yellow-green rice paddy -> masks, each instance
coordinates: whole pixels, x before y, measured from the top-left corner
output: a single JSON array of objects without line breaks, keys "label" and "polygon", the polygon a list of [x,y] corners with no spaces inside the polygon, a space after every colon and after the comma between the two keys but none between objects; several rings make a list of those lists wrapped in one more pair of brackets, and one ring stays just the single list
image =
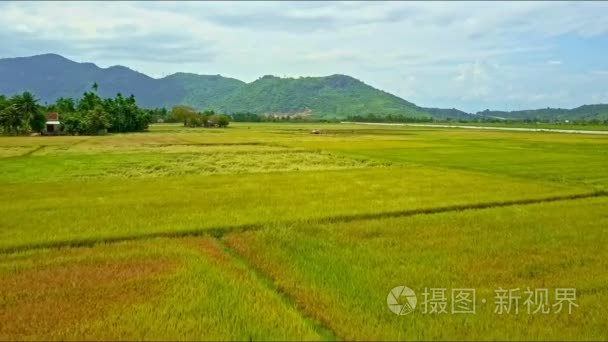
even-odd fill
[{"label": "yellow-green rice paddy", "polygon": [[[91,137],[0,137],[0,340],[116,339],[180,340],[607,340],[608,336],[604,307],[608,302],[608,136],[529,132],[517,132],[419,127],[364,126],[343,124],[235,124],[225,129],[188,129],[175,125],[153,125],[149,132]],[[575,289],[577,295],[571,312],[527,313],[526,289],[548,289],[550,304],[556,304],[556,289]],[[409,314],[396,315],[386,303],[391,289],[404,285],[416,292],[417,304]],[[475,289],[475,313],[452,313],[452,289]],[[429,314],[423,311],[427,289],[446,289],[446,312]],[[499,289],[517,290],[518,313],[496,313]],[[311,129],[321,129],[320,135],[310,134]]]}]

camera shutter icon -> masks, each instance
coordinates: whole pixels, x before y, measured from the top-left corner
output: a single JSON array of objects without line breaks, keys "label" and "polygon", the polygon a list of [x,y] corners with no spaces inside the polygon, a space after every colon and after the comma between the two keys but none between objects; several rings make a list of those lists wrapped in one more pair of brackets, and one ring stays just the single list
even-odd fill
[{"label": "camera shutter icon", "polygon": [[411,313],[415,309],[417,302],[417,298],[413,290],[405,286],[399,286],[392,289],[389,293],[387,297],[387,304],[390,310],[394,313],[398,315],[405,315]]}]

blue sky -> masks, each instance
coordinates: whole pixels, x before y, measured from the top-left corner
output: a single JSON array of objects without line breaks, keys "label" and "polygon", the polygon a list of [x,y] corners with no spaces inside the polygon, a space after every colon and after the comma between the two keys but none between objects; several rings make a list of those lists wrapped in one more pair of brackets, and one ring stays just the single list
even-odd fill
[{"label": "blue sky", "polygon": [[52,52],[80,62],[94,62],[100,66],[123,65],[155,77],[161,77],[178,71],[229,76],[249,82],[267,74],[290,77],[347,74],[422,106],[454,107],[469,111],[489,109],[510,110],[547,107],[573,107],[588,103],[608,103],[608,2],[232,2],[0,2],[0,57],[26,56]]}]

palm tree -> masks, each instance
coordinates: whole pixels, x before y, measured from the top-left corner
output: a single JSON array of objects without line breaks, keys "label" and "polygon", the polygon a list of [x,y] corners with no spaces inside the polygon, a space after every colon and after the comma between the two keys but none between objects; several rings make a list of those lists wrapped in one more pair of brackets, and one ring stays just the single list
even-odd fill
[{"label": "palm tree", "polygon": [[97,83],[98,82],[94,82],[92,86],[93,91],[97,92],[98,91],[98,87],[99,87]]},{"label": "palm tree", "polygon": [[23,124],[23,118],[19,110],[15,104],[13,104],[3,109],[5,110],[0,111],[0,124],[2,127],[5,134],[13,134],[11,133],[17,134],[22,126]]},{"label": "palm tree", "polygon": [[25,131],[29,130],[31,122],[39,110],[38,101],[32,94],[26,91],[22,94],[17,96],[13,99],[13,103],[15,104],[16,108],[22,117],[23,118],[21,126],[21,130]]}]

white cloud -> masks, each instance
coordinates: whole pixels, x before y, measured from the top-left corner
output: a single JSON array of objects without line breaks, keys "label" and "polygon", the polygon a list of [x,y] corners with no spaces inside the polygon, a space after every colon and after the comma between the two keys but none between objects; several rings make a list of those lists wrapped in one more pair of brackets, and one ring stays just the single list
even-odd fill
[{"label": "white cloud", "polygon": [[[104,66],[123,64],[156,77],[179,71],[229,75],[249,82],[264,74],[295,76],[309,75],[348,74],[421,105],[459,107],[471,111],[504,105],[505,99],[527,106],[547,106],[556,97],[550,94],[566,94],[558,102],[574,105],[593,100],[583,92],[606,80],[605,76],[568,74],[564,63],[559,70],[565,74],[556,74],[555,66],[562,64],[562,58],[551,53],[559,43],[555,38],[565,34],[586,38],[608,34],[608,3],[602,2],[348,2],[103,2],[50,2],[20,3],[0,3],[1,40],[0,57],[56,52],[79,61],[91,61]],[[575,89],[565,93],[562,88]]]}]

